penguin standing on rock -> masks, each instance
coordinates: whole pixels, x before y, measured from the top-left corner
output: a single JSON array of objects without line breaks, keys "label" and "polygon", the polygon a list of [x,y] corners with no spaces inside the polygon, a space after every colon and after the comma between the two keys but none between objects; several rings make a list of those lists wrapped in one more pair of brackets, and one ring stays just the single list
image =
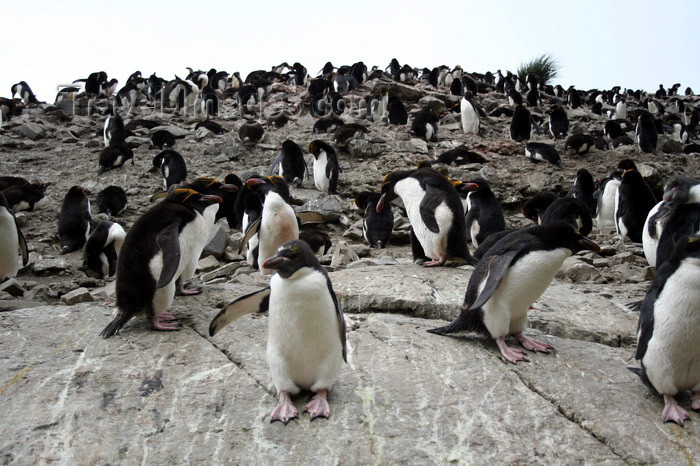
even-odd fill
[{"label": "penguin standing on rock", "polygon": [[479,135],[480,131],[480,120],[478,110],[469,91],[465,93],[460,102],[460,108],[462,128],[465,134],[470,134]]},{"label": "penguin standing on rock", "polygon": [[125,146],[126,142],[126,131],[124,123],[120,115],[114,110],[114,114],[106,118],[104,125],[103,135],[105,147],[112,146]]},{"label": "penguin standing on rock", "polygon": [[658,138],[656,127],[654,119],[650,113],[645,111],[639,115],[635,132],[636,141],[641,151],[645,153],[656,153],[656,149]]},{"label": "penguin standing on rock", "polygon": [[177,279],[188,261],[194,259],[191,245],[196,243],[201,226],[204,221],[202,214],[209,204],[222,202],[220,197],[203,195],[193,190],[176,188],[163,201],[156,204],[138,218],[127,234],[117,264],[116,293],[117,312],[112,322],[107,325],[100,335],[106,338],[113,336],[135,315],[146,313],[154,329],[161,330],[178,330],[179,326],[174,316],[166,311],[172,303],[175,293]]},{"label": "penguin standing on rock", "polygon": [[398,196],[402,198],[411,227],[411,242],[414,261],[426,267],[444,265],[448,258],[457,258],[465,260],[472,265],[475,261],[467,248],[464,210],[458,194],[450,181],[437,171],[429,167],[424,167],[413,170],[401,170],[392,172],[385,176],[381,191],[382,195],[376,207],[376,212],[380,214],[386,204]]},{"label": "penguin standing on rock", "polygon": [[521,105],[515,107],[510,126],[510,136],[513,141],[518,142],[530,139],[531,131],[531,122],[532,118],[528,109]]},{"label": "penguin standing on rock", "polygon": [[596,191],[593,177],[589,171],[584,168],[578,170],[574,183],[567,196],[580,200],[587,208],[591,216],[595,218],[597,206],[597,202],[594,196],[595,191]]},{"label": "penguin standing on rock", "polygon": [[279,154],[273,162],[269,170],[269,175],[273,174],[275,169],[279,166],[279,176],[283,177],[285,181],[297,187],[301,187],[307,168],[301,148],[291,139],[287,139],[281,144]]},{"label": "penguin standing on rock", "polygon": [[87,196],[88,190],[79,186],[74,186],[70,188],[63,201],[59,216],[58,232],[60,240],[61,250],[61,254],[69,253],[82,248],[88,238],[90,231],[91,214],[90,213],[90,203]]},{"label": "penguin standing on rock", "polygon": [[290,398],[304,389],[316,393],[304,410],[312,420],[319,417],[329,418],[330,412],[327,396],[343,364],[347,359],[345,321],[328,275],[306,243],[298,240],[285,243],[262,266],[277,271],[270,281],[270,286],[259,291],[240,297],[229,304],[211,321],[209,333],[212,337],[228,324],[249,313],[269,311],[267,359],[271,376],[279,396],[279,402],[271,413],[270,422],[279,421],[286,425],[290,420],[298,418],[298,412]]},{"label": "penguin standing on rock", "polygon": [[357,207],[364,210],[363,217],[363,236],[371,248],[383,249],[387,246],[391,238],[394,222],[391,204],[387,203],[381,211],[377,211],[377,205],[380,199],[380,194],[368,192],[362,192],[355,197],[355,203]]},{"label": "penguin standing on rock", "polygon": [[617,190],[621,181],[621,170],[615,169],[610,176],[601,183],[597,192],[596,223],[598,231],[601,235],[609,230],[616,229],[615,210],[617,194]]},{"label": "penguin standing on rock", "polygon": [[505,229],[505,221],[503,211],[495,195],[491,189],[489,183],[483,178],[470,179],[470,184],[476,185],[476,188],[468,192],[466,200],[467,207],[466,218],[466,227],[471,237],[471,241],[475,248],[485,239],[492,234],[499,232]]},{"label": "penguin standing on rock", "polygon": [[566,111],[562,105],[554,105],[549,112],[549,131],[555,139],[565,139],[568,132],[569,126],[569,122]]},{"label": "penguin standing on rock", "polygon": [[126,234],[120,225],[106,220],[101,220],[92,231],[85,245],[83,257],[83,264],[81,268],[89,277],[102,279],[115,275],[118,257]]},{"label": "penguin standing on rock", "polygon": [[642,243],[642,235],[644,224],[650,210],[655,206],[656,202],[655,196],[648,185],[637,170],[631,169],[625,171],[622,176],[615,200],[615,217],[617,234],[623,237],[629,237],[631,241],[638,243]]},{"label": "penguin standing on rock", "polygon": [[26,242],[17,222],[14,213],[8,204],[4,195],[0,192],[0,283],[15,276],[19,268],[18,263],[18,251],[22,256],[22,264],[27,266],[28,260],[28,250]]},{"label": "penguin standing on rock", "polygon": [[388,99],[387,107],[388,115],[388,120],[389,124],[398,125],[406,125],[408,121],[408,114],[404,104],[399,95],[390,95]]},{"label": "penguin standing on rock", "polygon": [[680,392],[691,390],[691,409],[700,411],[700,341],[697,337],[700,330],[700,235],[685,236],[676,246],[671,255],[660,267],[650,289],[642,303],[638,328],[638,341],[635,359],[640,360],[641,366],[640,376],[642,380],[663,396],[665,404],[662,413],[662,422],[674,422],[682,426],[688,418],[687,412],[681,408],[674,397]]},{"label": "penguin standing on rock", "polygon": [[154,168],[160,169],[163,179],[165,189],[168,189],[172,185],[184,183],[187,177],[187,169],[185,161],[181,154],[174,150],[166,149],[155,156],[152,161]]},{"label": "penguin standing on rock", "polygon": [[309,151],[314,157],[313,167],[314,183],[317,189],[322,192],[332,194],[337,192],[338,175],[340,171],[335,151],[331,145],[321,140],[314,140],[309,145]]},{"label": "penguin standing on rock", "polygon": [[511,363],[528,360],[523,351],[509,347],[505,340],[510,333],[527,350],[549,353],[552,348],[549,344],[525,336],[523,332],[527,324],[527,311],[530,305],[539,298],[549,285],[567,257],[581,250],[600,251],[599,246],[576,232],[573,227],[564,222],[554,222],[549,224],[535,226],[513,232],[501,239],[487,251],[471,275],[460,315],[449,325],[427,331],[438,334],[445,335],[463,331],[472,331],[487,335],[496,340],[497,345],[504,358]]}]

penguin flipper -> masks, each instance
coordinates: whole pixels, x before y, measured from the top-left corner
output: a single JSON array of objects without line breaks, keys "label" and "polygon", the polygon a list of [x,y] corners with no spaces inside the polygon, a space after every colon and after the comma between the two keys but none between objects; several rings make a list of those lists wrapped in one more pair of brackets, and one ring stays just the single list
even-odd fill
[{"label": "penguin flipper", "polygon": [[242,240],[238,250],[238,254],[240,254],[244,248],[253,236],[258,232],[260,225],[261,221],[261,217],[257,219],[249,225]]},{"label": "penguin flipper", "polygon": [[163,288],[173,280],[179,266],[181,254],[179,242],[179,223],[173,223],[161,231],[157,236],[156,241],[162,254],[162,267],[160,276],[156,286],[157,289]]},{"label": "penguin flipper", "polygon": [[[269,304],[270,286],[248,294],[238,298],[230,303],[220,311],[212,321],[209,328],[209,335],[213,337],[217,333],[226,326],[245,315],[258,312],[259,313],[267,311],[269,307]],[[338,309],[336,302],[336,310]]]},{"label": "penguin flipper", "polygon": [[19,227],[15,217],[15,224],[18,237],[19,246],[22,257],[22,262],[23,266],[26,266],[28,262],[28,247],[25,239]]},{"label": "penguin flipper", "polygon": [[272,164],[268,170],[268,176],[273,175],[275,170],[280,163],[281,163],[283,156],[282,152],[280,152],[274,160]]},{"label": "penguin flipper", "polygon": [[439,233],[439,227],[435,215],[435,210],[443,201],[442,197],[437,193],[435,188],[428,186],[426,188],[426,194],[420,204],[420,215],[427,228],[434,233]]},{"label": "penguin flipper", "polygon": [[[637,349],[635,355],[635,359],[640,360],[645,356],[649,342],[652,337],[654,325],[654,305],[662,288],[656,280],[652,285],[652,287],[643,300],[640,307],[640,316],[638,326],[638,330]],[[665,269],[660,272],[667,272]],[[665,279],[664,281],[660,283],[665,283]]]},{"label": "penguin flipper", "polygon": [[492,296],[495,292],[505,276],[511,263],[516,256],[520,253],[524,246],[506,251],[504,254],[491,256],[488,260],[488,273],[485,286],[474,302],[469,306],[469,310],[472,311],[481,308]]}]

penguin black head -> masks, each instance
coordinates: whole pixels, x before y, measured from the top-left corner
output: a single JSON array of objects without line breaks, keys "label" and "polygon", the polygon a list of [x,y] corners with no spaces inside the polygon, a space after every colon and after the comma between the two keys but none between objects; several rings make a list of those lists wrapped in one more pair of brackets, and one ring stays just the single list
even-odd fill
[{"label": "penguin black head", "polygon": [[557,220],[539,226],[531,227],[538,229],[538,234],[544,243],[552,247],[564,247],[570,249],[573,254],[583,250],[589,250],[595,252],[600,252],[600,246],[578,232],[570,223],[561,220]]},{"label": "penguin black head", "polygon": [[277,175],[273,175],[263,178],[249,178],[245,183],[247,187],[260,194],[264,197],[268,192],[275,192],[287,202],[289,202],[291,195],[290,196],[289,186],[282,176]]},{"label": "penguin black head", "polygon": [[178,203],[194,209],[201,212],[209,205],[222,202],[222,198],[218,196],[202,194],[192,189],[186,188],[176,188],[166,197],[165,201],[168,202]]},{"label": "penguin black head", "polygon": [[630,159],[624,159],[618,163],[617,168],[625,171],[628,170],[637,170],[636,164]]},{"label": "penguin black head", "polygon": [[217,194],[222,191],[229,192],[233,192],[238,191],[238,187],[234,185],[225,184],[214,178],[208,177],[197,177],[188,187],[202,194]]},{"label": "penguin black head", "polygon": [[276,254],[270,257],[263,263],[263,267],[270,269],[275,269],[280,276],[285,279],[291,277],[294,273],[303,268],[308,267],[313,269],[322,270],[319,262],[308,244],[301,240],[293,240],[284,244],[277,250]]},{"label": "penguin black head", "polygon": [[[477,191],[481,185],[475,180],[470,181],[472,182],[467,182],[459,180],[452,180],[451,182],[460,196],[465,199],[469,192],[473,191]],[[485,183],[485,181],[481,178],[477,178],[480,180]]]},{"label": "penguin black head", "polygon": [[700,202],[700,181],[683,175],[677,175],[669,182],[664,191],[663,200],[666,202],[672,202],[677,204],[696,203]]},{"label": "penguin black head", "polygon": [[324,141],[320,140],[314,140],[309,144],[308,149],[310,153],[317,157],[322,150],[328,154],[335,154],[335,151],[332,146]]}]

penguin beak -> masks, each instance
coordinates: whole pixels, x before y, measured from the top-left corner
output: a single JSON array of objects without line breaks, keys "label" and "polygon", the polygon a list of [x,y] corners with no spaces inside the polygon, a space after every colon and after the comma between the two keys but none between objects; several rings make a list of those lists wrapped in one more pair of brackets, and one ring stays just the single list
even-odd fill
[{"label": "penguin beak", "polygon": [[274,269],[278,269],[281,265],[290,260],[286,257],[277,255],[273,255],[266,260],[263,264],[263,268]]},{"label": "penguin beak", "polygon": [[238,191],[239,188],[237,186],[230,184],[222,184],[221,187],[224,191],[230,192],[234,192]]},{"label": "penguin beak", "polygon": [[265,184],[265,181],[261,179],[257,178],[251,178],[247,180],[246,180],[245,184],[248,186],[252,187],[258,185]]},{"label": "penguin beak", "polygon": [[578,243],[582,248],[583,249],[590,250],[594,252],[599,253],[601,250],[600,246],[586,237],[582,237],[578,242]]},{"label": "penguin beak", "polygon": [[375,209],[376,211],[376,213],[381,213],[382,209],[383,210],[387,193],[383,193],[380,198],[377,204]]},{"label": "penguin beak", "polygon": [[222,198],[218,196],[212,195],[204,195],[199,199],[202,201],[210,204],[223,202]]},{"label": "penguin beak", "polygon": [[465,189],[468,191],[473,191],[479,188],[478,184],[474,183],[463,183],[462,185],[463,189]]}]

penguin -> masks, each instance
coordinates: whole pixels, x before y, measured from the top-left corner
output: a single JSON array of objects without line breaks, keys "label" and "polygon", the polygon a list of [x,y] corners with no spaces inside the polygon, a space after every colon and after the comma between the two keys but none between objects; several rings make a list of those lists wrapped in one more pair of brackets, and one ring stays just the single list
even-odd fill
[{"label": "penguin", "polygon": [[101,220],[92,231],[85,244],[83,255],[83,261],[81,269],[91,278],[103,279],[114,276],[116,269],[117,259],[126,235],[123,229],[118,223],[114,223],[106,220]]},{"label": "penguin", "polygon": [[629,169],[624,172],[617,190],[615,201],[615,217],[617,234],[623,238],[628,236],[632,242],[638,243],[642,243],[642,234],[645,221],[650,210],[655,206],[656,202],[655,196],[648,185],[637,170]]},{"label": "penguin", "polygon": [[467,207],[466,214],[466,228],[471,238],[472,243],[475,248],[491,234],[496,233],[505,229],[505,220],[502,208],[491,188],[488,182],[481,177],[470,180],[468,184],[476,185],[476,188],[469,191],[466,200]]},{"label": "penguin", "polygon": [[[241,231],[246,233],[251,226],[260,221],[262,215],[263,205],[263,201],[258,193],[250,191],[248,195],[243,198],[243,215],[241,223]],[[259,240],[257,232],[251,236],[246,245],[246,263],[255,269],[259,269],[258,259],[259,249]]]},{"label": "penguin", "polygon": [[538,163],[541,161],[545,161],[561,168],[560,161],[560,157],[555,147],[552,145],[546,143],[534,142],[529,142],[525,148],[525,156],[533,162]]},{"label": "penguin", "polygon": [[236,208],[235,204],[238,196],[244,185],[244,184],[240,177],[235,173],[229,173],[224,177],[223,184],[235,186],[235,190],[232,189],[228,191],[222,190],[219,195],[222,199],[222,203],[219,204],[219,208],[216,214],[215,222],[218,222],[222,218],[226,218],[229,228],[240,228],[240,224],[237,223]]},{"label": "penguin", "polygon": [[521,211],[524,217],[530,219],[536,224],[543,224],[542,217],[549,206],[558,199],[557,195],[549,191],[545,191],[537,194],[525,202],[523,204]]},{"label": "penguin", "polygon": [[592,231],[592,220],[591,215],[586,205],[578,199],[570,197],[559,198],[552,202],[542,214],[541,219],[541,224],[548,224],[557,221],[565,221],[574,227],[579,234],[586,236]]},{"label": "penguin", "polygon": [[464,133],[478,135],[480,134],[480,121],[479,114],[472,98],[471,92],[469,91],[465,93],[460,102],[461,125]]},{"label": "penguin", "polygon": [[195,126],[195,130],[200,129],[198,128],[203,127],[217,135],[222,135],[227,132],[220,124],[212,120],[204,120],[199,122]]},{"label": "penguin", "polygon": [[542,100],[539,91],[535,88],[531,88],[527,93],[525,98],[528,106],[533,107],[537,107],[542,105]]},{"label": "penguin", "polygon": [[62,205],[59,215],[58,232],[60,240],[61,254],[69,253],[82,248],[88,238],[90,231],[91,214],[90,213],[90,203],[87,196],[88,190],[79,186],[72,186],[65,196]]},{"label": "penguin", "polygon": [[265,132],[263,127],[261,123],[257,122],[246,122],[241,125],[238,130],[238,136],[241,143],[247,146],[253,146],[261,142],[264,136]]},{"label": "penguin", "polygon": [[514,364],[520,361],[528,361],[524,352],[506,345],[506,336],[510,334],[527,350],[549,353],[552,348],[549,344],[529,338],[522,333],[526,329],[528,307],[539,298],[549,285],[567,257],[581,250],[601,251],[599,246],[575,231],[572,226],[563,221],[535,226],[512,232],[492,246],[477,265],[470,278],[460,315],[448,326],[427,330],[432,333],[443,335],[464,331],[474,331],[487,335],[496,340],[497,346],[505,359]]},{"label": "penguin", "polygon": [[297,217],[289,202],[290,197],[288,185],[282,176],[269,176],[263,179],[250,178],[246,181],[246,185],[251,186],[264,199],[262,213],[256,228],[249,225],[241,245],[245,245],[247,237],[257,230],[259,242],[257,260],[262,275],[270,275],[273,270],[263,265],[268,258],[272,256],[279,246],[289,241],[298,239],[299,233],[299,227]]},{"label": "penguin", "polygon": [[171,149],[165,149],[154,157],[152,162],[154,167],[160,169],[163,179],[165,189],[169,189],[172,185],[184,183],[187,177],[187,169],[185,161],[181,154]]},{"label": "penguin", "polygon": [[313,134],[326,133],[333,133],[340,127],[344,125],[344,121],[336,116],[332,114],[325,117],[321,118],[316,121],[313,126],[312,130]]},{"label": "penguin", "polygon": [[25,106],[29,107],[33,107],[39,104],[39,102],[28,84],[24,81],[20,81],[19,83],[13,85],[11,88],[12,97],[14,98],[15,94],[18,94],[20,99],[22,100]]},{"label": "penguin", "polygon": [[686,125],[682,122],[677,122],[673,124],[673,139],[684,145],[688,140],[689,135],[687,129]]},{"label": "penguin", "polygon": [[578,170],[572,187],[566,196],[580,200],[586,207],[592,217],[596,217],[597,202],[594,196],[595,191],[596,191],[593,177],[589,171],[584,168]]},{"label": "penguin", "polygon": [[176,137],[170,132],[166,130],[156,130],[151,134],[150,139],[150,143],[151,147],[157,148],[163,150],[168,149],[172,149],[176,143]]},{"label": "penguin", "polygon": [[444,265],[449,258],[457,258],[465,260],[472,265],[475,261],[467,248],[466,237],[465,214],[459,195],[450,181],[437,171],[429,167],[424,167],[412,170],[400,170],[394,171],[385,176],[382,186],[380,199],[375,210],[380,214],[386,204],[398,196],[402,198],[411,227],[411,242],[414,261],[426,267]]},{"label": "penguin", "polygon": [[628,116],[626,104],[624,100],[619,100],[616,104],[614,113],[614,117],[617,119],[627,119]]},{"label": "penguin", "polygon": [[617,169],[612,172],[610,176],[601,183],[597,192],[596,224],[599,233],[603,234],[610,230],[616,230],[615,207],[616,205],[617,191],[621,181],[621,170]]},{"label": "penguin", "polygon": [[268,171],[268,175],[272,175],[277,167],[279,167],[278,172],[279,176],[283,177],[285,182],[293,185],[296,187],[301,187],[307,168],[306,163],[301,149],[292,139],[286,139],[280,146],[280,152],[273,162]]},{"label": "penguin", "polygon": [[347,358],[345,321],[328,275],[306,243],[298,240],[285,243],[264,263],[265,267],[276,271],[270,281],[269,287],[236,299],[221,310],[210,324],[209,333],[212,337],[228,324],[249,313],[269,311],[267,358],[270,373],[280,401],[271,413],[270,422],[279,421],[285,424],[298,417],[298,412],[290,398],[304,389],[316,393],[304,409],[311,419],[330,416],[330,408],[326,397]]},{"label": "penguin", "polygon": [[42,206],[46,201],[46,190],[52,183],[33,183],[31,184],[24,184],[11,186],[1,192],[7,200],[8,205],[15,213],[21,211],[31,211]]},{"label": "penguin", "polygon": [[635,139],[641,151],[645,153],[656,153],[656,149],[658,137],[655,122],[654,124],[654,119],[649,112],[644,111],[639,115],[635,132]]},{"label": "penguin", "polygon": [[635,141],[630,137],[626,135],[624,135],[616,138],[611,142],[611,146],[615,149],[621,146],[631,145],[630,146],[635,144]]},{"label": "penguin", "polygon": [[103,135],[105,147],[114,146],[125,146],[126,142],[126,131],[124,123],[119,113],[113,110],[113,115],[107,117],[104,123]]},{"label": "penguin", "polygon": [[521,94],[514,88],[509,90],[508,95],[508,100],[509,104],[511,107],[519,105],[523,105],[523,98]]},{"label": "penguin", "polygon": [[203,222],[202,212],[210,205],[222,201],[218,196],[203,195],[193,190],[176,188],[164,200],[156,204],[138,218],[126,235],[117,261],[116,282],[116,298],[117,310],[113,319],[99,334],[104,338],[108,338],[116,334],[135,315],[146,313],[154,330],[179,330],[179,325],[174,316],[166,311],[170,306],[175,295],[176,281],[192,254],[191,245],[195,243]]},{"label": "penguin", "polygon": [[10,187],[15,186],[28,185],[29,181],[25,178],[12,176],[0,176],[0,192],[1,192]]},{"label": "penguin", "polygon": [[677,404],[675,397],[680,392],[691,390],[691,408],[700,412],[700,341],[697,337],[700,326],[700,235],[685,236],[675,247],[670,257],[660,266],[649,291],[642,302],[638,327],[637,350],[634,358],[640,361],[642,380],[664,397],[663,422],[674,422],[682,426],[688,418],[687,412]]},{"label": "penguin", "polygon": [[484,156],[476,152],[470,151],[463,143],[453,149],[447,151],[440,154],[436,160],[436,162],[448,165],[454,165],[459,166],[474,163],[482,164],[487,162]]},{"label": "penguin", "polygon": [[612,140],[614,140],[621,136],[625,136],[625,132],[617,121],[611,120],[607,120],[604,126],[603,132],[607,136]]},{"label": "penguin", "polygon": [[338,174],[340,171],[335,151],[331,145],[321,140],[315,140],[310,143],[308,148],[310,153],[314,156],[313,168],[314,184],[318,190],[325,193],[334,194],[337,192]]},{"label": "penguin", "polygon": [[28,249],[27,244],[18,224],[13,211],[8,204],[4,195],[0,192],[0,284],[7,279],[16,276],[19,267],[18,262],[18,252],[22,257],[22,265],[26,266],[28,262]]},{"label": "penguin", "polygon": [[438,142],[438,135],[437,137],[438,130],[439,117],[436,111],[429,108],[423,108],[414,115],[411,125],[411,131],[417,136],[429,142]]},{"label": "penguin", "polygon": [[569,129],[569,120],[565,109],[560,105],[553,105],[549,112],[549,130],[554,139],[565,139]]},{"label": "penguin", "polygon": [[578,108],[582,106],[582,100],[580,95],[578,91],[571,85],[567,92],[567,104],[572,110]]},{"label": "penguin", "polygon": [[670,256],[679,240],[684,236],[700,233],[700,182],[695,179],[681,175],[677,175],[665,187],[663,199],[650,210],[645,223],[642,238],[642,242],[645,256],[650,266],[658,268]]},{"label": "penguin", "polygon": [[300,230],[299,239],[307,243],[313,252],[318,255],[319,254],[323,255],[327,254],[332,244],[332,242],[329,234],[318,230]]},{"label": "penguin", "polygon": [[389,124],[398,125],[406,125],[408,121],[408,114],[406,110],[405,106],[400,96],[393,94],[388,97],[387,109],[388,113],[388,120]]},{"label": "penguin", "polygon": [[588,153],[591,149],[595,147],[595,142],[594,138],[588,135],[580,134],[573,134],[566,139],[564,152],[565,151],[566,155],[583,154]]},{"label": "penguin", "polygon": [[531,114],[524,106],[520,105],[515,107],[510,126],[510,136],[513,141],[518,142],[530,139],[531,131]]},{"label": "penguin", "polygon": [[367,128],[359,124],[353,123],[347,123],[349,124],[344,124],[336,128],[334,132],[333,141],[337,147],[342,148],[346,148],[350,140],[364,137],[369,131]]},{"label": "penguin", "polygon": [[387,203],[381,211],[377,211],[377,205],[381,197],[379,193],[365,192],[361,192],[355,197],[354,201],[356,206],[363,210],[363,236],[371,248],[382,249],[387,247],[392,235],[394,221],[392,212],[391,203]]},{"label": "penguin", "polygon": [[133,166],[134,164],[133,150],[123,145],[113,145],[106,147],[100,152],[98,162],[99,167],[98,172],[98,176],[103,174],[104,172],[123,166],[126,161],[131,160]]},{"label": "penguin", "polygon": [[126,208],[127,204],[127,195],[123,188],[116,186],[109,186],[97,193],[96,202],[99,213],[104,213],[112,217],[120,215]]}]

